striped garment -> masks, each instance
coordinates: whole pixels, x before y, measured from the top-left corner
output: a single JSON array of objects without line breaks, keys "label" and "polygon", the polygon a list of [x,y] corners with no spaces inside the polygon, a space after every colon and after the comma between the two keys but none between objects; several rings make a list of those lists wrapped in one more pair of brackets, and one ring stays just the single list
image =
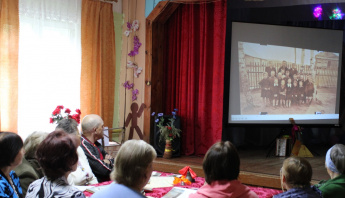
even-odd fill
[{"label": "striped garment", "polygon": [[98,182],[110,181],[110,176],[109,176],[112,170],[114,160],[112,159],[110,164],[105,163],[101,158],[100,151],[104,158],[107,154],[106,152],[101,145],[96,140],[96,143],[92,144],[86,139],[83,137],[81,137],[81,145],[80,145],[84,152],[87,158],[92,171],[97,178]]},{"label": "striped garment", "polygon": [[59,178],[53,181],[48,180],[45,176],[42,178],[37,180],[30,184],[27,191],[26,198],[79,198],[85,198],[85,195],[79,190],[75,187],[69,185],[64,177]]}]

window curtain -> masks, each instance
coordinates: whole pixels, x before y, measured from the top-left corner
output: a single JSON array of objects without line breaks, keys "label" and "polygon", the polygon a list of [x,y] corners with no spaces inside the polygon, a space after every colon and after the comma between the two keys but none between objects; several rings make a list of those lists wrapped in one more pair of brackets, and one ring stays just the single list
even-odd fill
[{"label": "window curtain", "polygon": [[82,98],[81,105],[81,110],[84,115],[91,114],[98,114],[104,119],[104,126],[112,127],[113,119],[115,79],[115,38],[113,17],[112,4],[98,1],[86,0],[82,0],[82,29],[81,33],[82,45],[82,60],[80,94]]},{"label": "window curtain", "polygon": [[49,123],[49,118],[57,105],[63,105],[73,111],[80,107],[80,81],[81,59],[81,0],[19,0],[20,29],[19,46],[19,59],[18,74],[19,78],[18,101],[18,130],[23,139],[29,134],[35,131],[45,131],[49,132],[54,130],[57,125]]},{"label": "window curtain", "polygon": [[16,132],[18,131],[17,127],[18,97],[18,53],[19,31],[18,1],[19,0],[0,0],[0,131],[7,131]]},{"label": "window curtain", "polygon": [[180,6],[170,18],[165,27],[167,34],[165,46],[166,51],[164,59],[165,63],[164,73],[165,85],[166,90],[164,98],[165,113],[170,114],[174,108],[178,108],[178,113],[181,117],[182,131],[182,153],[189,155],[204,155],[211,146],[222,138],[222,131],[223,99],[224,77],[225,39],[226,31],[226,0],[211,3],[186,5]]}]

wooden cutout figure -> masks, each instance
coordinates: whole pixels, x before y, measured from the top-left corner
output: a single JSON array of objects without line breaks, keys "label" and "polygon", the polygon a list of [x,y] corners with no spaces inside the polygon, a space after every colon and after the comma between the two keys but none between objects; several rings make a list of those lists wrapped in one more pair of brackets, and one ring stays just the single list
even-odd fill
[{"label": "wooden cutout figure", "polygon": [[131,123],[130,131],[128,139],[129,140],[133,138],[133,130],[135,129],[137,133],[141,140],[143,139],[143,135],[141,130],[140,129],[137,125],[137,120],[141,115],[143,111],[146,106],[143,102],[143,104],[141,104],[139,111],[138,108],[138,104],[136,103],[132,103],[131,108],[132,113],[129,113],[126,119],[125,123],[125,127],[127,127],[128,126],[130,121],[132,120],[132,125]]}]

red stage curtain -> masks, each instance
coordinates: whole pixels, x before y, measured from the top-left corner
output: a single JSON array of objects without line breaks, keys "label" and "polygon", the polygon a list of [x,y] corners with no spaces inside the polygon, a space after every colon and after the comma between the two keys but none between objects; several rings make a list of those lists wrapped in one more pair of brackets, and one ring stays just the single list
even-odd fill
[{"label": "red stage curtain", "polygon": [[165,30],[167,34],[165,46],[164,68],[165,90],[164,101],[165,113],[170,114],[174,107],[178,109],[178,115],[181,116],[182,128],[182,154],[189,155],[202,155],[206,153],[210,146],[221,139],[222,135],[223,101],[224,75],[225,42],[226,28],[226,0],[216,2],[201,4],[189,4],[181,5],[174,13],[166,23]]}]

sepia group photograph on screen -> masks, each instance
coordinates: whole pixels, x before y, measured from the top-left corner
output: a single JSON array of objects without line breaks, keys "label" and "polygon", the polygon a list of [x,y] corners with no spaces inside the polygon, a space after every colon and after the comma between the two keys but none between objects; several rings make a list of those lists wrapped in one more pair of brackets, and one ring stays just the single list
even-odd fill
[{"label": "sepia group photograph on screen", "polygon": [[238,51],[240,98],[240,105],[241,115],[282,115],[286,116],[293,115],[298,117],[298,115],[314,114],[336,114],[336,108],[339,62],[339,53],[298,48],[274,45],[263,45],[258,43],[242,42],[238,42]]},{"label": "sepia group photograph on screen", "polygon": [[341,70],[343,50],[343,31],[327,29],[248,23],[232,22],[231,35],[231,50],[229,86],[229,100],[228,123],[243,124],[288,124],[291,117],[299,124],[310,124],[337,125],[339,121]]}]

